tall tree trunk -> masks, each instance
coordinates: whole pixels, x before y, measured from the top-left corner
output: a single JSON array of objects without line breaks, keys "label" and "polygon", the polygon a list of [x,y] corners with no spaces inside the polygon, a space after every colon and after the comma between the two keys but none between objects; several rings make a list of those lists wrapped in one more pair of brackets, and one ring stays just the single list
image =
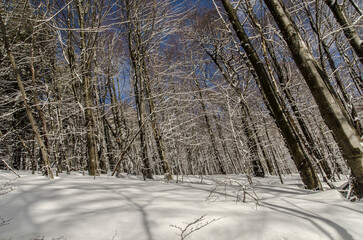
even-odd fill
[{"label": "tall tree trunk", "polygon": [[104,122],[102,116],[106,115],[105,114],[104,107],[105,109],[105,97],[99,95],[102,93],[102,90],[104,95],[106,91],[105,88],[101,90],[101,87],[98,87],[98,90],[95,91],[95,102],[100,105],[99,106],[96,111],[96,117],[97,121],[96,126],[97,133],[99,146],[98,155],[99,163],[99,167],[102,174],[107,174],[108,168],[108,158],[106,161],[106,156],[108,155],[106,151],[107,148],[106,143],[106,135],[104,131],[105,129]]},{"label": "tall tree trunk", "polygon": [[264,118],[263,118],[265,130],[266,136],[269,143],[271,149],[271,153],[276,170],[277,174],[279,177],[281,184],[283,184],[283,180],[281,174],[280,168],[277,162],[277,161],[273,145],[272,144],[272,143],[267,127],[266,119]]},{"label": "tall tree trunk", "polygon": [[349,21],[349,19],[347,18],[344,7],[345,8],[344,4],[340,5],[337,0],[324,0],[324,2],[328,5],[337,21],[342,28],[344,33],[348,40],[350,44],[359,58],[360,61],[363,65],[363,42],[360,38],[357,31],[355,29]]},{"label": "tall tree trunk", "polygon": [[[238,95],[240,99],[239,103],[241,107],[241,111],[242,115],[241,119],[245,135],[247,139],[247,144],[249,148],[251,161],[252,163],[252,167],[254,175],[260,177],[264,177],[265,175],[260,159],[258,155],[258,146],[257,141],[259,141],[259,138],[255,130],[255,126],[251,117],[248,105],[243,95],[242,90],[239,85],[233,78],[233,74],[225,71],[236,71],[233,69],[224,69],[222,65],[218,60],[219,57],[227,68],[228,64],[225,59],[220,55],[216,55],[218,54],[217,50],[212,54],[202,45],[206,53],[210,56],[213,61],[217,66],[221,72],[224,78],[228,83],[235,91]],[[267,156],[264,150],[261,145],[261,149],[264,157]],[[267,163],[269,159],[265,158]],[[255,139],[254,133],[257,135]]]},{"label": "tall tree trunk", "polygon": [[10,47],[6,32],[5,25],[3,21],[1,13],[0,14],[0,27],[2,32],[4,44],[14,72],[22,97],[26,112],[32,127],[32,129],[36,137],[38,145],[39,145],[42,157],[44,161],[47,174],[52,179],[54,178],[53,173],[51,169],[48,152],[47,153],[47,148],[42,139],[40,133],[39,129],[31,111],[31,109],[28,103],[27,98],[28,100],[25,90],[21,77],[19,70],[15,61],[15,59]]},{"label": "tall tree trunk", "polygon": [[81,73],[84,98],[85,106],[85,121],[86,133],[88,156],[88,169],[89,175],[95,176],[99,174],[97,169],[98,155],[97,153],[95,121],[93,111],[94,104],[93,103],[92,89],[90,76],[91,62],[93,58],[92,53],[89,53],[90,49],[87,48],[86,30],[85,23],[85,14],[83,4],[84,0],[77,0],[76,3],[78,14],[80,29],[80,49],[82,60],[82,73]]},{"label": "tall tree trunk", "polygon": [[203,118],[204,118],[207,129],[208,135],[209,135],[212,146],[211,145],[212,149],[215,159],[216,158],[220,174],[226,174],[226,171],[224,166],[218,149],[217,146],[216,140],[212,130],[210,121],[209,117],[207,113],[205,102],[202,93],[201,88],[199,84],[198,80],[194,80],[195,84],[197,87],[198,92],[199,96],[199,101],[201,105],[202,109]]},{"label": "tall tree trunk", "polygon": [[[163,172],[165,176],[168,181],[173,179],[172,176],[170,168],[169,163],[166,157],[163,139],[163,136],[158,123],[157,120],[154,103],[153,96],[150,86],[150,81],[149,76],[146,76],[145,87],[146,98],[148,99],[148,105],[150,113],[150,117],[151,125],[153,131],[153,135],[155,140],[159,159],[160,159]],[[146,66],[143,67],[146,68]]]},{"label": "tall tree trunk", "polygon": [[[336,64],[330,52],[329,47],[322,36],[321,36],[319,24],[317,22],[318,20],[314,21],[312,14],[309,9],[305,6],[305,11],[307,14],[309,21],[311,27],[317,36],[320,48],[322,49],[321,54],[321,64],[324,71],[326,70],[323,65],[324,53],[325,53],[327,59],[337,85],[343,98],[339,97],[346,110],[349,115],[349,119],[352,123],[357,131],[359,136],[362,136],[363,130],[358,114],[355,107],[350,98],[340,77],[339,72],[336,66]],[[331,83],[326,83],[329,84]]]},{"label": "tall tree trunk", "polygon": [[[296,104],[296,102],[291,92],[287,87],[286,83],[290,81],[284,75],[279,63],[278,62],[272,47],[267,43],[261,24],[258,21],[248,0],[246,2],[247,8],[247,12],[252,22],[254,27],[258,30],[261,38],[261,43],[263,55],[265,60],[268,72],[271,80],[273,81],[274,85],[277,90],[277,84],[272,69],[272,65],[276,68],[277,77],[282,88],[285,96],[287,99],[302,131],[308,144],[306,144],[303,138],[299,136],[301,141],[306,147],[308,151],[309,155],[315,157],[319,167],[321,166],[320,161],[326,163],[325,159],[323,159],[322,155],[318,150],[315,145],[315,143]],[[326,172],[330,179],[330,170],[328,167],[325,172]],[[269,54],[273,64],[270,63]],[[278,96],[281,98],[281,102],[283,102],[282,97]],[[297,128],[295,132],[299,132]],[[327,167],[327,164],[323,165]]]},{"label": "tall tree trunk", "polygon": [[34,63],[34,43],[36,36],[34,32],[33,33],[32,37],[31,56],[30,63],[31,77],[34,89],[34,101],[36,110],[38,114],[39,119],[41,123],[42,127],[40,130],[40,134],[43,135],[44,143],[48,155],[49,157],[50,153],[48,135],[47,127],[42,109],[41,110],[40,104],[38,98],[38,93],[37,91],[35,70]]},{"label": "tall tree trunk", "polygon": [[322,166],[325,173],[330,180],[331,176],[331,169],[316,145],[314,140],[306,123],[297,105],[294,97],[290,90],[286,86],[289,81],[288,77],[283,72],[273,50],[270,46],[266,45],[273,62],[274,67],[275,67],[279,82],[288,101],[295,116],[303,134],[306,140],[306,147],[310,155],[312,155],[316,160],[319,163],[318,166]]},{"label": "tall tree trunk", "polygon": [[149,179],[153,179],[150,161],[148,154],[147,142],[146,135],[145,122],[144,118],[145,112],[145,106],[144,99],[142,95],[142,86],[140,86],[140,80],[136,79],[135,80],[134,87],[134,91],[137,108],[138,119],[138,123],[140,130],[140,145],[142,153],[143,170],[142,172],[145,178]]},{"label": "tall tree trunk", "polygon": [[229,158],[228,159],[232,166],[235,174],[238,174],[238,170],[236,165],[233,159],[232,158],[227,146],[227,145],[225,142],[225,137],[224,137],[222,132],[222,128],[220,124],[219,122],[218,124],[218,119],[216,115],[217,114],[213,114],[213,118],[216,124],[216,127],[218,135],[219,138],[222,146],[225,158]]},{"label": "tall tree trunk", "polygon": [[248,120],[251,120],[251,117],[247,107],[247,103],[245,103],[241,98],[240,103],[241,107],[242,115],[241,119],[245,135],[246,135],[247,139],[247,144],[251,154],[250,159],[251,157],[252,168],[254,175],[258,177],[264,177],[265,175],[258,153],[258,145],[256,139],[254,135],[254,130],[252,124],[249,123]]},{"label": "tall tree trunk", "polygon": [[145,114],[145,104],[143,94],[144,93],[143,82],[140,66],[141,66],[140,57],[138,57],[136,51],[132,48],[134,48],[132,43],[131,34],[129,34],[129,49],[130,49],[132,65],[134,69],[134,77],[133,82],[134,80],[133,86],[137,111],[139,130],[140,128],[140,144],[142,155],[143,168],[142,172],[145,179],[153,179],[150,161],[148,154],[147,142],[146,138],[145,119],[144,120]]},{"label": "tall tree trunk", "polygon": [[305,151],[297,135],[286,116],[281,106],[279,99],[276,95],[275,91],[271,85],[271,81],[266,70],[265,69],[262,62],[256,52],[242,26],[237,16],[236,11],[232,6],[229,0],[222,0],[222,3],[227,13],[229,20],[233,27],[241,43],[241,45],[247,54],[247,56],[253,67],[257,75],[260,87],[268,103],[269,108],[275,119],[277,125],[281,131],[286,143],[304,184],[310,189],[322,189],[321,184],[319,180],[315,169],[309,157]]},{"label": "tall tree trunk", "polygon": [[325,122],[332,131],[338,144],[342,151],[343,155],[351,169],[354,179],[354,191],[359,198],[363,198],[363,147],[355,129],[351,124],[346,112],[329,90],[323,78],[328,78],[322,70],[310,52],[291,17],[280,0],[264,0],[267,6],[270,10],[289,48],[294,60],[310,89],[313,95]]}]

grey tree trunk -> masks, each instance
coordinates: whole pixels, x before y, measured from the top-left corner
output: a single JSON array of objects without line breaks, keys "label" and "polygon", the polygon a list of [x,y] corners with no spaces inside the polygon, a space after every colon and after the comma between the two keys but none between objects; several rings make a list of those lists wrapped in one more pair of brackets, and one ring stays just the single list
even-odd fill
[{"label": "grey tree trunk", "polygon": [[137,110],[138,119],[138,123],[140,131],[140,145],[142,154],[143,169],[142,171],[144,178],[150,179],[154,179],[153,178],[150,161],[149,159],[148,152],[146,136],[145,121],[144,116],[145,118],[145,105],[143,95],[142,86],[141,82],[140,77],[137,72],[137,64],[134,59],[133,61],[132,59],[133,65],[135,69],[134,90],[136,106]]},{"label": "grey tree trunk", "polygon": [[49,177],[52,179],[54,178],[53,172],[52,172],[46,145],[45,146],[44,142],[41,137],[39,129],[31,111],[30,107],[27,100],[28,99],[25,90],[21,77],[19,70],[15,61],[15,59],[10,47],[6,32],[5,25],[3,21],[1,13],[0,14],[0,27],[2,32],[4,44],[14,72],[18,85],[20,90],[27,115],[32,127],[32,129],[36,137],[37,142],[40,148],[41,154],[45,164],[46,171]]},{"label": "grey tree trunk", "polygon": [[201,105],[202,109],[202,113],[206,124],[208,135],[209,135],[212,146],[211,146],[215,157],[216,157],[217,162],[220,174],[226,174],[226,171],[221,158],[217,145],[215,137],[211,128],[211,125],[209,117],[207,113],[205,102],[203,98],[202,92],[199,84],[198,80],[194,80],[195,84],[196,84],[199,96],[199,101]]},{"label": "grey tree trunk", "polygon": [[279,99],[276,95],[275,91],[271,85],[271,81],[266,70],[263,65],[263,64],[252,45],[239,20],[237,16],[236,11],[232,6],[229,0],[222,0],[222,3],[227,13],[229,20],[233,27],[241,43],[241,45],[247,54],[247,56],[253,67],[258,77],[259,85],[264,96],[268,103],[269,108],[275,119],[277,125],[281,131],[286,143],[304,184],[310,189],[322,189],[320,182],[315,169],[308,155],[305,151],[297,135],[286,116],[281,106]]},{"label": "grey tree trunk", "polygon": [[296,101],[290,90],[288,89],[286,85],[289,81],[288,77],[283,72],[278,62],[273,49],[267,45],[267,47],[275,68],[279,82],[288,101],[295,116],[307,143],[307,149],[310,155],[312,155],[316,160],[319,163],[318,166],[322,166],[324,172],[329,180],[332,176],[331,171],[327,162],[324,158],[323,155],[316,145],[314,140],[306,123],[296,103]]},{"label": "grey tree trunk", "polygon": [[359,198],[363,198],[363,148],[361,144],[360,138],[349,120],[347,114],[340,103],[332,94],[329,90],[323,78],[328,78],[322,70],[310,52],[291,17],[285,8],[284,4],[279,0],[263,0],[270,10],[289,48],[294,60],[310,89],[313,95],[325,122],[332,131],[345,159],[350,167],[354,178],[354,191]]},{"label": "grey tree trunk", "polygon": [[[311,27],[317,36],[319,44],[319,48],[321,57],[320,58],[322,68],[325,72],[324,61],[324,52],[327,59],[337,85],[341,93],[342,97],[339,97],[350,118],[349,118],[352,123],[357,131],[359,136],[362,136],[363,130],[358,114],[355,107],[350,98],[340,77],[339,72],[336,66],[336,64],[330,52],[328,45],[322,36],[320,28],[316,20],[314,21],[312,14],[309,9],[305,6],[305,11],[307,14],[309,21]],[[358,90],[359,86],[356,86]],[[329,82],[327,84],[331,85]],[[340,95],[337,93],[338,97]]]},{"label": "grey tree trunk", "polygon": [[[145,89],[146,97],[148,100],[148,105],[150,113],[151,123],[153,134],[156,144],[158,155],[161,162],[162,169],[167,181],[172,180],[172,175],[169,163],[166,157],[164,145],[163,136],[158,123],[157,121],[154,103],[152,92],[150,86],[151,82],[150,84],[149,76],[146,76]],[[143,67],[146,68],[146,66]],[[147,74],[146,72],[145,75]]]},{"label": "grey tree trunk", "polygon": [[218,135],[218,137],[221,143],[223,150],[224,155],[226,159],[228,159],[233,168],[235,174],[238,174],[238,170],[236,165],[229,151],[226,143],[225,142],[225,138],[222,132],[222,128],[220,124],[219,122],[218,124],[218,119],[216,115],[217,114],[213,114],[213,118],[215,123],[216,123],[216,127]]},{"label": "grey tree trunk", "polygon": [[340,5],[337,0],[324,0],[324,2],[328,5],[337,21],[342,28],[345,35],[349,41],[350,44],[359,58],[360,61],[363,65],[363,42],[360,38],[357,32],[350,22],[346,15],[344,8],[345,8],[344,5]]},{"label": "grey tree trunk", "polygon": [[80,29],[80,49],[82,56],[82,73],[81,73],[84,98],[85,108],[85,117],[86,137],[87,141],[88,161],[88,169],[89,175],[95,176],[99,174],[97,170],[98,155],[97,153],[96,138],[95,133],[96,135],[95,121],[93,111],[94,103],[93,105],[93,100],[91,82],[90,75],[91,61],[93,58],[92,53],[87,52],[91,49],[87,49],[87,45],[85,22],[85,13],[83,5],[83,0],[77,0],[76,3],[79,21]]},{"label": "grey tree trunk", "polygon": [[[224,59],[224,56],[218,55],[217,50],[211,54],[205,47],[204,49],[214,62],[221,72],[224,78],[235,91],[239,96],[241,100],[240,101],[241,111],[242,115],[241,120],[243,127],[247,140],[247,144],[249,148],[250,152],[250,156],[252,164],[252,167],[254,175],[260,177],[264,177],[265,173],[258,155],[258,142],[261,143],[255,129],[257,129],[253,122],[249,109],[248,105],[243,96],[242,90],[236,80],[232,77],[234,73],[226,72],[227,71],[235,71],[235,69],[224,69],[222,64],[227,68],[228,64],[228,60]],[[269,160],[267,159],[267,155],[262,145],[261,148],[262,152],[268,165],[269,171],[271,168],[271,164],[269,164]],[[255,132],[256,138],[254,135]],[[220,59],[220,61],[217,60]]]}]

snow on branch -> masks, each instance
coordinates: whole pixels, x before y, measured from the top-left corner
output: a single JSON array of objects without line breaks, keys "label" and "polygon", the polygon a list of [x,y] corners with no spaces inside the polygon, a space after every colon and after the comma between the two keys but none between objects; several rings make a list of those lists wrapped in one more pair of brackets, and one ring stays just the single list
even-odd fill
[{"label": "snow on branch", "polygon": [[207,197],[206,199],[207,201],[211,201],[214,199],[219,195],[223,195],[227,198],[227,186],[237,185],[238,189],[236,196],[236,202],[241,201],[246,204],[246,200],[249,196],[254,201],[256,205],[256,210],[259,203],[260,199],[252,187],[247,186],[235,180],[231,179],[226,179],[221,181],[220,181],[211,189],[210,193]]},{"label": "snow on branch", "polygon": [[191,234],[203,228],[212,223],[221,219],[223,218],[215,218],[211,220],[208,221],[204,218],[208,215],[207,214],[203,214],[203,215],[191,222],[190,223],[184,222],[185,226],[183,227],[178,226],[174,225],[171,225],[169,226],[177,229],[180,231],[177,235],[180,237],[180,240],[183,240]]}]

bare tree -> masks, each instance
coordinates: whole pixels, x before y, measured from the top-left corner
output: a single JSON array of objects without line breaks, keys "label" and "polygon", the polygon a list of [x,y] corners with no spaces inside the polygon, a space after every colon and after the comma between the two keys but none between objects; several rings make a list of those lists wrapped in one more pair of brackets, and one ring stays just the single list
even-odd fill
[{"label": "bare tree", "polygon": [[[363,64],[363,46],[362,41],[353,25],[348,18],[348,17],[345,11],[345,3],[339,4],[339,1],[335,0],[324,0],[324,1],[329,7],[334,15],[334,16],[336,20],[342,28],[345,35],[349,41],[350,44],[359,58],[360,62]],[[360,10],[360,15],[362,15],[361,11]],[[354,4],[354,1],[350,1],[353,2]]]},{"label": "bare tree", "polygon": [[349,120],[346,112],[337,99],[333,96],[324,80],[328,78],[325,73],[318,64],[310,52],[305,42],[302,38],[295,24],[284,5],[280,0],[265,0],[265,2],[280,29],[283,36],[288,45],[294,60],[310,89],[313,95],[327,126],[332,130],[336,140],[339,145],[348,164],[351,168],[354,178],[354,182],[356,195],[360,198],[363,196],[363,148],[361,144],[360,138]]},{"label": "bare tree", "polygon": [[43,160],[44,160],[45,164],[46,171],[48,176],[53,179],[54,178],[53,173],[51,169],[48,152],[47,153],[47,148],[42,138],[41,137],[39,129],[37,124],[31,111],[30,107],[28,103],[27,96],[20,74],[17,64],[16,64],[14,56],[10,47],[6,32],[6,27],[3,21],[3,18],[0,12],[0,27],[2,32],[2,36],[8,56],[10,60],[16,79],[19,87],[28,118],[31,124],[32,128],[37,140],[37,142],[40,148]]},{"label": "bare tree", "polygon": [[229,20],[233,27],[241,43],[241,44],[247,55],[248,59],[251,63],[257,76],[257,79],[263,95],[267,101],[268,106],[275,119],[276,123],[285,139],[286,144],[289,149],[296,166],[298,169],[303,182],[310,189],[320,189],[322,188],[315,169],[308,155],[304,149],[298,136],[287,116],[281,101],[274,88],[271,80],[263,64],[243,28],[237,15],[237,9],[227,0],[222,0],[223,6],[227,13]]}]

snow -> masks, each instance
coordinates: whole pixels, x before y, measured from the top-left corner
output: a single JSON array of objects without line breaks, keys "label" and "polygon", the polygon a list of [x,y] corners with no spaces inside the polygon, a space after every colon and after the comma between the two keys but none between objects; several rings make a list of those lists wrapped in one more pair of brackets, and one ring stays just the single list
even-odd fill
[{"label": "snow", "polygon": [[[51,180],[40,175],[21,172],[21,178],[17,178],[12,172],[0,171],[0,186],[12,179],[0,192],[0,217],[5,220],[12,219],[8,224],[0,227],[0,240],[36,239],[101,240],[105,239],[132,240],[179,240],[180,231],[177,227],[184,229],[186,225],[205,215],[200,224],[207,224],[201,229],[190,234],[186,239],[191,240],[214,240],[255,239],[278,240],[282,239],[337,240],[363,239],[363,203],[345,201],[335,189],[318,192],[302,189],[298,176],[285,176],[284,180],[286,184],[281,185],[277,177],[271,177],[254,179],[253,189],[259,198],[259,204],[248,195],[244,204],[239,197],[243,195],[235,181],[248,187],[246,178],[242,175],[216,176],[203,176],[203,184],[198,176],[184,176],[183,181],[166,183],[161,176],[152,181],[145,182],[139,176],[124,176],[120,178],[104,176],[94,178],[76,173],[69,175],[61,175],[57,179]],[[221,184],[216,189],[217,183],[226,180],[226,185]],[[247,192],[253,195],[252,189]],[[212,189],[216,190],[211,194]]]}]

